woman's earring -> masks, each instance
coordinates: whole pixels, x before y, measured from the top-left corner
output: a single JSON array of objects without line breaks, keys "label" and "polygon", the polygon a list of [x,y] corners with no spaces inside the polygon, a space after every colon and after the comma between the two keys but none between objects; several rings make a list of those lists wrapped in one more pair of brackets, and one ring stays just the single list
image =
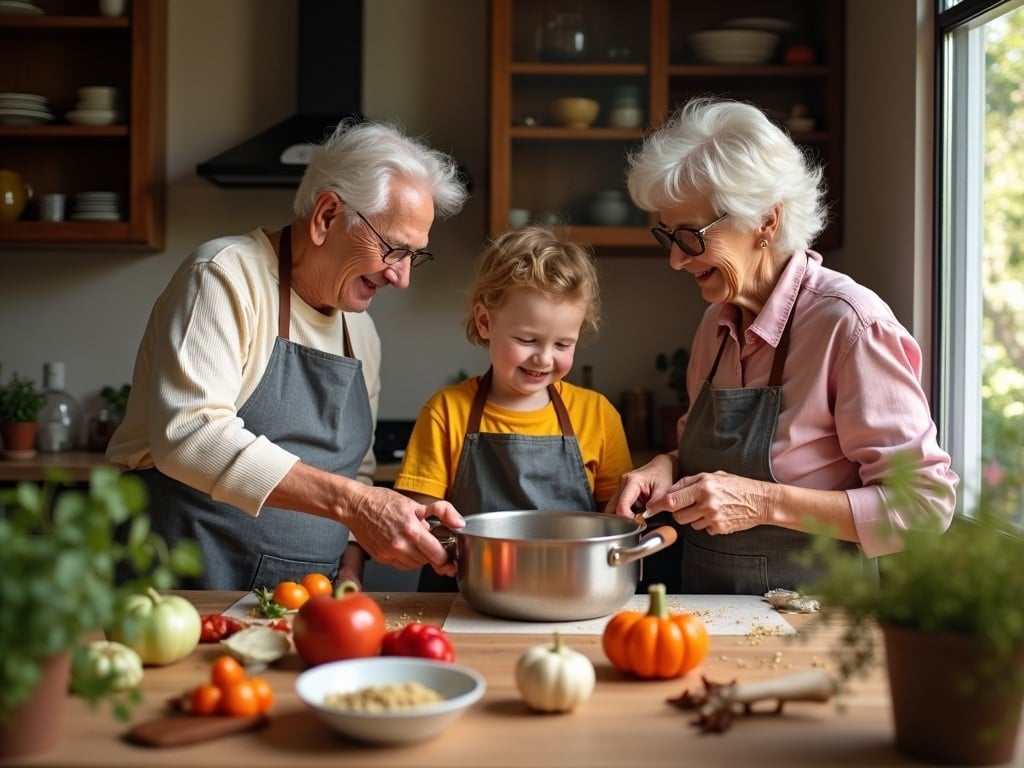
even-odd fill
[{"label": "woman's earring", "polygon": [[769,243],[766,239],[762,238],[759,242],[759,247],[763,249],[767,247]]}]

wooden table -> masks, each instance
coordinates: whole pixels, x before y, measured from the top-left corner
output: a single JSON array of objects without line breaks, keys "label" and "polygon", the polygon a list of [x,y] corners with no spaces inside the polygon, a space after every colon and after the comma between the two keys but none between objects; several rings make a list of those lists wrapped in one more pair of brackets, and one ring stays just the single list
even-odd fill
[{"label": "wooden table", "polygon": [[[263,731],[236,735],[188,747],[156,749],[134,746],[121,740],[126,730],[106,709],[91,711],[77,696],[69,700],[64,739],[54,751],[16,764],[38,766],[161,766],[226,768],[230,766],[375,766],[432,767],[576,766],[588,768],[633,766],[787,766],[919,766],[895,752],[886,683],[881,672],[852,686],[841,713],[834,704],[789,703],[782,715],[739,717],[726,734],[703,734],[691,724],[693,714],[670,707],[665,700],[700,686],[700,673],[715,681],[762,679],[825,664],[836,630],[819,627],[796,638],[731,636],[712,636],[711,650],[702,667],[681,680],[645,681],[628,678],[609,667],[596,636],[568,636],[568,644],[594,661],[598,682],[593,696],[572,714],[540,715],[527,711],[513,683],[515,659],[528,647],[548,639],[540,636],[452,634],[458,662],[482,672],[489,685],[483,699],[433,741],[401,748],[360,746],[340,738],[317,718],[296,697],[292,683],[303,665],[294,653],[264,673],[274,687],[276,699],[270,725]],[[188,659],[163,668],[147,668],[142,688],[145,700],[132,722],[159,716],[164,702],[206,679],[210,661],[219,653],[216,646],[202,644]],[[444,594],[374,593],[393,628],[412,620],[443,623],[453,596]],[[242,593],[184,592],[202,612],[221,612]],[[811,620],[797,616],[791,623],[806,631]]]}]

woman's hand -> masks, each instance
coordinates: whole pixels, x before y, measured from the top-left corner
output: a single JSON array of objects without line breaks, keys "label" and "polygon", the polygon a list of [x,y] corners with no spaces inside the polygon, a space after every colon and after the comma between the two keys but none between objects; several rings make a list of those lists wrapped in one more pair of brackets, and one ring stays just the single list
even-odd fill
[{"label": "woman's hand", "polygon": [[733,533],[771,522],[773,511],[777,508],[782,489],[780,485],[718,471],[713,473],[704,473],[682,478],[658,496],[648,499],[648,508],[654,511],[671,511],[675,521],[681,525],[690,525],[697,530],[705,530],[712,535]]},{"label": "woman's hand", "polygon": [[616,493],[609,501],[605,508],[606,513],[633,518],[636,511],[635,506],[645,506],[653,511],[661,511],[649,505],[650,500],[663,497],[672,485],[678,465],[675,454],[660,454],[652,459],[648,464],[624,474],[621,478]]}]

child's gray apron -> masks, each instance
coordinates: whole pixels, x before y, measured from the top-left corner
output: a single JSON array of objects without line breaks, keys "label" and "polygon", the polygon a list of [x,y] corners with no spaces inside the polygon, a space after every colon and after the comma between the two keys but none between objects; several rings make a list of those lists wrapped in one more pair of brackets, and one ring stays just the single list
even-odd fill
[{"label": "child's gray apron", "polygon": [[[743,477],[777,483],[771,468],[771,448],[777,426],[781,400],[781,383],[795,309],[791,312],[775,353],[768,386],[727,389],[717,389],[711,384],[728,340],[728,332],[724,337],[715,360],[691,409],[679,445],[680,477],[721,470]],[[821,564],[795,562],[793,556],[801,552],[811,541],[811,535],[771,525],[761,525],[742,531],[714,536],[686,525],[678,527],[681,555],[679,592],[695,594],[763,594],[773,588],[797,589],[808,586],[823,574]],[[853,551],[859,551],[855,544],[847,543]],[[652,579],[649,567],[646,578]]]},{"label": "child's gray apron", "polygon": [[[492,373],[490,368],[480,380],[467,425],[467,431],[449,500],[462,515],[501,510],[576,510],[597,511],[577,439],[563,401],[553,385],[548,387],[549,397],[558,417],[561,435],[542,436],[480,432],[480,423],[491,385]],[[418,591],[458,591],[455,578],[438,575],[429,565],[421,569]]]},{"label": "child's gray apron", "polygon": [[[353,358],[350,340],[343,323],[345,358],[289,341],[291,278],[290,227],[285,227],[281,234],[279,265],[279,335],[260,383],[237,413],[248,430],[298,455],[303,463],[353,479],[371,444],[373,430],[370,406],[360,361]],[[262,586],[271,588],[282,580],[297,580],[309,572],[321,572],[333,578],[348,538],[348,528],[337,522],[305,513],[266,507],[255,518],[233,506],[213,501],[209,495],[172,479],[153,468],[139,473],[148,486],[153,530],[169,541],[192,538],[200,546],[205,573],[184,588],[247,590]]]}]

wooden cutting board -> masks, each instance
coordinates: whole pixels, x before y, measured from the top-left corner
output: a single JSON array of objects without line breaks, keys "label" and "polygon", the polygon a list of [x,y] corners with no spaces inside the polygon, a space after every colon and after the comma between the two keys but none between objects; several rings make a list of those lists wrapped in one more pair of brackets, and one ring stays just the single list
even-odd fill
[{"label": "wooden cutting board", "polygon": [[154,719],[137,724],[130,729],[126,738],[133,743],[155,747],[171,747],[187,745],[218,738],[238,733],[262,729],[269,723],[269,718],[265,715],[248,717],[222,716],[171,715]]}]

